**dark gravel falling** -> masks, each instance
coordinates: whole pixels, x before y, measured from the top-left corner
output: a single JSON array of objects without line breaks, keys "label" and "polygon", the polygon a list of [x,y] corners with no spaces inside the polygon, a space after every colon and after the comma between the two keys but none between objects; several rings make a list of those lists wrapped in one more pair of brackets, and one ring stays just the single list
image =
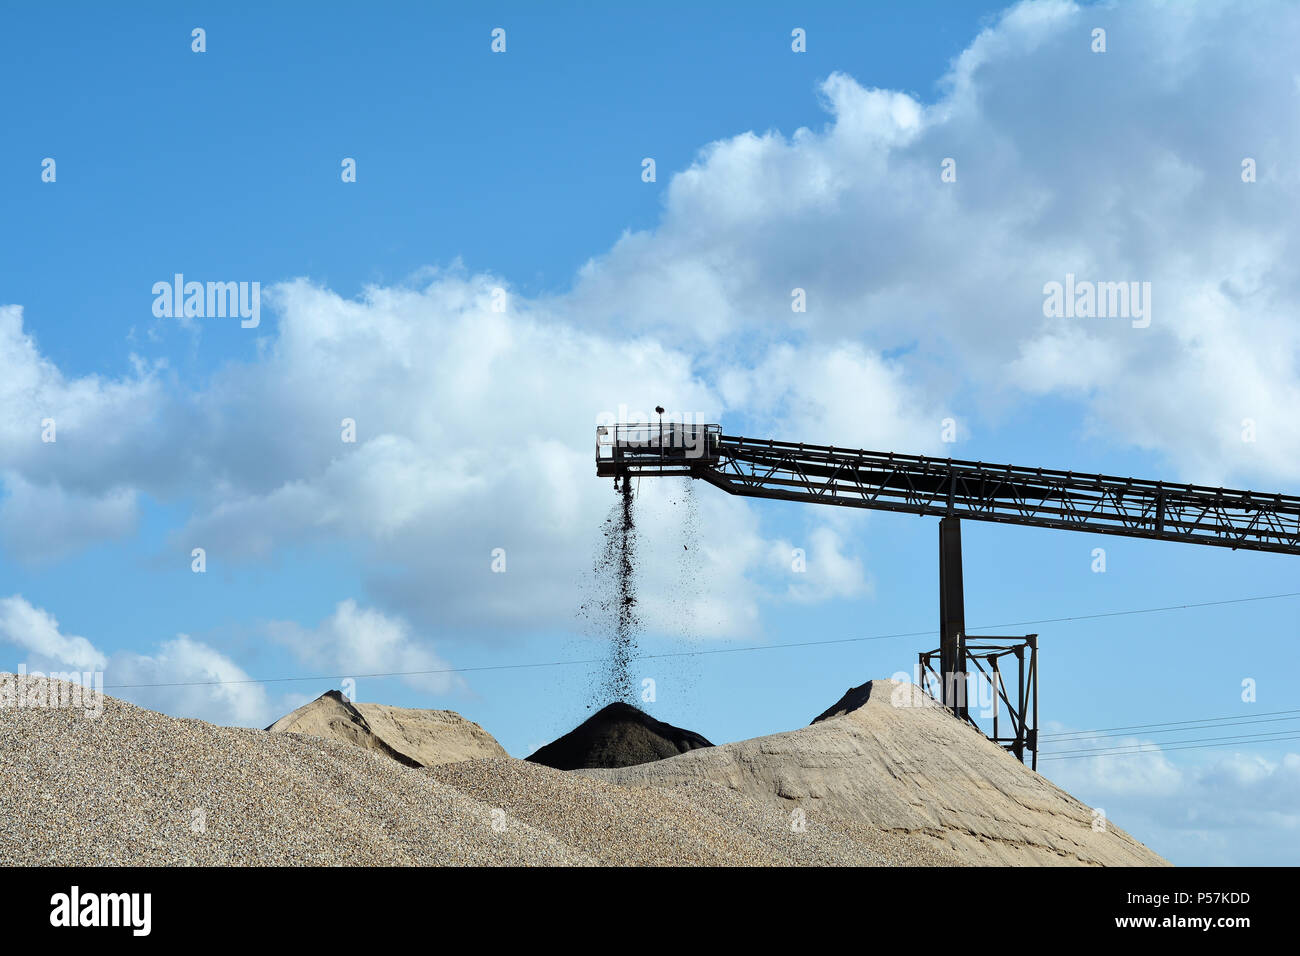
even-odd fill
[{"label": "dark gravel falling", "polygon": [[629,663],[637,651],[637,639],[641,626],[637,608],[636,579],[636,533],[633,512],[633,494],[631,478],[624,475],[621,489],[620,516],[614,543],[615,572],[617,583],[618,612],[608,677],[610,685],[605,700],[619,700],[630,703],[637,700]]},{"label": "dark gravel falling", "polygon": [[638,689],[629,667],[637,652],[641,622],[637,610],[636,565],[636,530],[634,516],[634,498],[631,478],[615,479],[615,492],[618,498],[603,521],[601,542],[594,562],[592,588],[587,599],[579,608],[578,615],[585,623],[585,629],[594,636],[608,641],[604,660],[590,690],[588,709],[596,709],[616,700],[634,704],[639,700]]}]

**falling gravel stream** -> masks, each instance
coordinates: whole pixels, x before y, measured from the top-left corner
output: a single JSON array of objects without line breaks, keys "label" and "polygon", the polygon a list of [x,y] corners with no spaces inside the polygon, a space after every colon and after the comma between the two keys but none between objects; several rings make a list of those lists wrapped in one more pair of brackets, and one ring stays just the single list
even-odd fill
[{"label": "falling gravel stream", "polygon": [[614,482],[617,499],[606,515],[593,569],[592,590],[578,611],[590,633],[608,641],[604,660],[589,690],[588,709],[596,709],[616,700],[635,705],[638,699],[630,665],[638,650],[638,637],[642,625],[638,614],[636,578],[636,533],[632,479],[625,476]]}]

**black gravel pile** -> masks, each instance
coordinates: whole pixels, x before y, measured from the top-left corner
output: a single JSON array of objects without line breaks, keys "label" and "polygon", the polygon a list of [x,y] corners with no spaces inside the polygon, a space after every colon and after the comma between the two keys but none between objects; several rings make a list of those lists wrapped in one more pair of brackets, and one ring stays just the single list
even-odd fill
[{"label": "black gravel pile", "polygon": [[526,760],[562,770],[622,767],[662,760],[691,750],[713,746],[708,740],[696,733],[657,720],[635,707],[621,701],[606,706],[572,731],[540,749]]}]

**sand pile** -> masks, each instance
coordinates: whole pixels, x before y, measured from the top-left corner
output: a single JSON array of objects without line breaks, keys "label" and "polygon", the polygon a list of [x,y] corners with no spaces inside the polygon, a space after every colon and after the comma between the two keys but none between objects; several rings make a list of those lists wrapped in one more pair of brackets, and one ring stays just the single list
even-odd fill
[{"label": "sand pile", "polygon": [[713,746],[708,740],[696,733],[659,721],[635,707],[621,702],[615,702],[605,707],[573,730],[529,756],[528,761],[561,770],[596,768],[618,768],[660,760],[693,750]]},{"label": "sand pile", "polygon": [[353,703],[339,692],[333,690],[281,718],[267,729],[272,732],[298,733],[337,740],[384,754],[409,766],[427,766],[471,759],[507,756],[505,749],[479,725],[452,711],[402,708],[370,703]]},{"label": "sand pile", "polygon": [[[952,859],[915,838],[813,820],[795,824],[787,810],[705,782],[661,791],[652,787],[621,788],[603,781],[505,757],[415,768],[348,740],[217,726],[194,720],[179,720],[106,697],[102,716],[89,720],[79,708],[0,708],[0,862],[7,864],[100,865],[145,864],[261,865],[618,864],[935,864]],[[48,684],[45,679],[19,678],[20,684]]]},{"label": "sand pile", "polygon": [[912,685],[883,680],[855,687],[807,728],[696,751],[651,764],[612,770],[589,770],[582,773],[618,784],[669,787],[709,781],[786,810],[802,807],[810,821],[871,827],[891,833],[916,835],[972,864],[1017,865],[1166,865],[1166,861],[1112,824],[1095,831],[1091,809],[1019,762],[973,728],[951,716]]}]

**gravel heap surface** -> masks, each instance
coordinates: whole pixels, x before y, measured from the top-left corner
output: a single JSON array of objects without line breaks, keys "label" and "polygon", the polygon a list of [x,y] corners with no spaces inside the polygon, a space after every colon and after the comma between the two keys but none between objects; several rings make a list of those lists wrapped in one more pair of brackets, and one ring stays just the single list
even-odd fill
[{"label": "gravel heap surface", "polygon": [[[93,719],[77,708],[4,706],[0,711],[0,864],[410,865],[859,864],[938,864],[952,859],[909,836],[823,822],[812,813],[802,817],[707,782],[631,788],[510,758],[482,759],[422,769],[350,743],[298,734],[215,726],[201,721],[172,718],[105,696],[102,715]],[[20,696],[44,696],[47,679],[0,677],[17,683]]]}]

